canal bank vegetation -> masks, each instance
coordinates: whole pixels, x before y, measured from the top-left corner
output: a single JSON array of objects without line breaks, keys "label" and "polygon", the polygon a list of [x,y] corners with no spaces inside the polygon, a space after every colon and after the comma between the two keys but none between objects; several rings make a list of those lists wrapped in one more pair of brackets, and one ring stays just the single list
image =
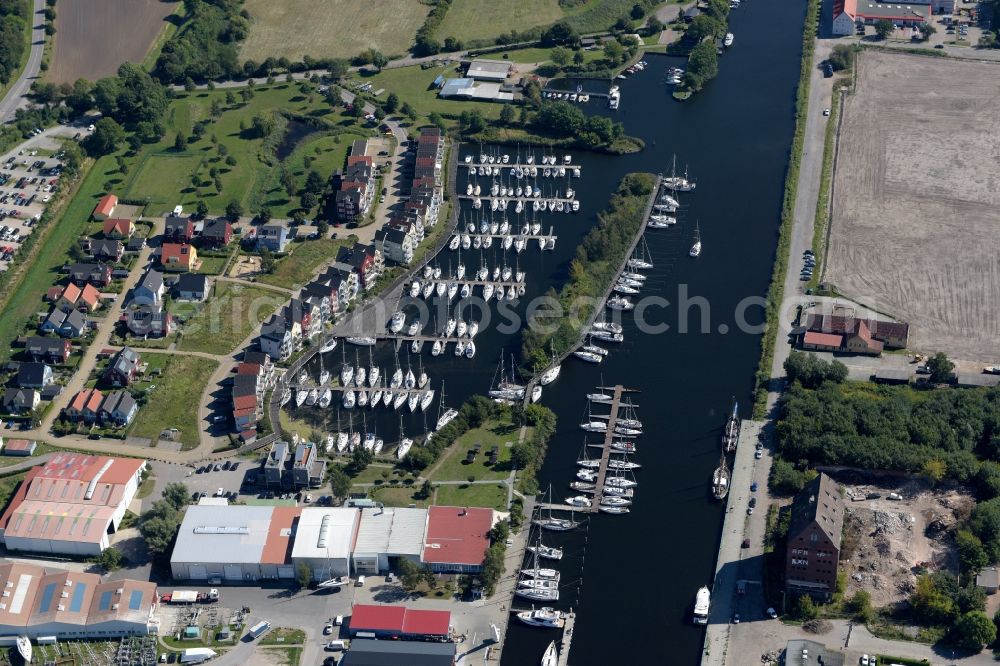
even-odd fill
[{"label": "canal bank vegetation", "polygon": [[779,322],[784,293],[784,284],[788,268],[794,212],[805,134],[813,56],[821,6],[820,0],[808,0],[804,27],[800,74],[795,103],[795,126],[785,182],[778,241],[772,275],[766,298],[765,330],[761,342],[761,356],[755,378],[753,417],[762,420],[766,415],[767,397],[771,379],[774,351],[780,326]]},{"label": "canal bank vegetation", "polygon": [[606,209],[599,214],[597,224],[591,229],[577,248],[575,257],[570,264],[570,277],[557,295],[552,288],[546,295],[550,298],[529,317],[528,327],[523,331],[521,360],[531,373],[537,373],[550,364],[552,355],[559,356],[575,347],[580,338],[581,328],[597,308],[604,308],[602,297],[616,276],[637,233],[644,223],[644,214],[656,184],[656,176],[645,173],[633,173],[625,176],[612,196]]},{"label": "canal bank vegetation", "polygon": [[820,281],[826,256],[825,253],[831,213],[831,195],[833,184],[833,173],[836,154],[836,143],[842,96],[835,89],[831,103],[831,109],[825,132],[823,161],[821,171],[820,182],[815,213],[814,217],[812,247],[816,260],[816,264],[813,276],[808,284],[812,288],[817,287]]},{"label": "canal bank vegetation", "polygon": [[692,94],[701,90],[705,84],[718,74],[718,48],[717,43],[727,32],[730,7],[726,0],[709,0],[703,13],[695,17],[688,25],[681,39],[670,46],[667,52],[673,55],[689,55],[682,85],[677,86],[673,94],[675,99],[682,100],[689,98]]}]

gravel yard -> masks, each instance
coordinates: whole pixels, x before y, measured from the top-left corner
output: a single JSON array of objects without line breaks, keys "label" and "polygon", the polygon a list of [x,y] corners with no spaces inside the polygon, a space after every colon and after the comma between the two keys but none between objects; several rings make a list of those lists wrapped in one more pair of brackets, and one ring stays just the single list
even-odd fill
[{"label": "gravel yard", "polygon": [[996,208],[1000,201],[1000,118],[992,111],[1000,102],[1000,66],[991,63],[900,54],[866,52],[859,58],[857,92],[847,96],[834,179],[832,228],[825,280],[852,299],[911,323],[910,347],[922,351],[944,351],[958,358],[990,362],[996,358],[995,341],[1000,335],[1000,237],[996,228]]}]

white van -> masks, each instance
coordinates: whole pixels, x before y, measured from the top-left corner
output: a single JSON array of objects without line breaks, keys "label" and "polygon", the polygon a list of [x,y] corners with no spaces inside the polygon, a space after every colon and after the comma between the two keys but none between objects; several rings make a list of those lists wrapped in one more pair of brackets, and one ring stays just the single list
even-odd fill
[{"label": "white van", "polygon": [[346,649],[346,645],[345,641],[341,640],[331,640],[326,644],[325,649],[328,651],[342,651]]},{"label": "white van", "polygon": [[356,580],[355,586],[358,587],[364,587],[365,583],[365,577],[364,575],[360,575]]}]

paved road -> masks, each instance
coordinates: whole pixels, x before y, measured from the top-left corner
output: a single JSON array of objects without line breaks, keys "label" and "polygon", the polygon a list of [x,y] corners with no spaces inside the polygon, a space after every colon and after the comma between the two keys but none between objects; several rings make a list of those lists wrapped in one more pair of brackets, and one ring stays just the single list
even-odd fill
[{"label": "paved road", "polygon": [[20,76],[11,86],[6,95],[0,103],[0,121],[5,123],[13,119],[16,110],[27,104],[25,96],[29,91],[32,83],[38,78],[44,50],[45,37],[44,30],[44,21],[40,14],[43,10],[45,5],[44,0],[33,0],[33,12],[30,18],[34,23],[32,31],[30,51],[28,61]]}]

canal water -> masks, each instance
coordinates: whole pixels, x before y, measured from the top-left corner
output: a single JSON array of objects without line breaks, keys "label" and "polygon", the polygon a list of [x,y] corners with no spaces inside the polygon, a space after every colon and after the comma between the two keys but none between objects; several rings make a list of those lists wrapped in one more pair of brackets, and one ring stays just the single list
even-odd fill
[{"label": "canal water", "polygon": [[[734,397],[747,415],[760,341],[759,331],[743,332],[738,320],[759,325],[764,313],[759,303],[740,310],[748,298],[761,298],[766,292],[776,246],[783,184],[792,134],[805,4],[800,0],[747,0],[730,17],[736,44],[720,60],[719,76],[690,101],[676,104],[664,82],[666,68],[684,61],[650,54],[647,69],[620,83],[623,103],[617,112],[609,112],[602,101],[587,104],[587,113],[605,113],[624,123],[626,133],[643,138],[648,148],[639,154],[618,157],[574,152],[573,163],[583,166],[582,178],[572,180],[583,209],[577,215],[547,214],[539,221],[559,235],[555,251],[541,253],[534,242],[517,259],[529,282],[522,304],[564,282],[578,242],[593,224],[622,176],[630,172],[669,172],[673,155],[698,183],[697,191],[683,196],[678,226],[645,233],[653,264],[642,296],[660,295],[671,305],[647,310],[646,322],[668,324],[666,332],[643,335],[626,314],[624,344],[617,345],[604,363],[596,367],[573,359],[564,362],[560,379],[546,388],[541,402],[555,411],[560,421],[539,479],[542,489],[551,484],[557,501],[569,495],[584,435],[577,425],[586,412],[585,395],[593,385],[621,383],[640,392],[635,398],[647,434],[638,440],[639,484],[630,515],[595,515],[576,533],[546,533],[546,544],[563,546],[561,601],[555,606],[578,611],[570,661],[575,666],[618,664],[696,664],[705,632],[690,625],[690,612],[696,588],[711,583],[722,520],[722,505],[709,499],[709,479],[720,458],[720,431]],[[500,356],[519,352],[520,334],[500,331],[492,301],[493,321],[476,336],[477,355],[471,360],[447,354],[432,359],[426,346],[421,360],[436,390],[444,379],[448,406],[457,407],[469,396],[487,392]],[[535,665],[556,632],[528,628],[511,621],[502,658],[503,666]],[[365,410],[367,422],[388,445],[398,440],[400,413],[408,436],[424,432],[422,415],[381,410]],[[394,349],[384,342],[376,350],[376,362],[391,375]],[[688,256],[697,223],[704,248],[698,260]],[[326,368],[338,372],[342,356],[340,347],[326,355]],[[470,274],[479,266],[479,251],[469,251],[462,256]],[[459,259],[446,249],[439,258],[446,275]],[[496,245],[483,256],[491,266],[501,258]],[[437,398],[426,417],[432,427],[439,407]],[[458,187],[464,191],[467,173],[460,167]],[[479,154],[479,146],[463,146],[462,154]],[[401,350],[400,364],[418,363]],[[347,345],[348,361],[356,350]],[[362,364],[369,352],[360,348]]]}]

